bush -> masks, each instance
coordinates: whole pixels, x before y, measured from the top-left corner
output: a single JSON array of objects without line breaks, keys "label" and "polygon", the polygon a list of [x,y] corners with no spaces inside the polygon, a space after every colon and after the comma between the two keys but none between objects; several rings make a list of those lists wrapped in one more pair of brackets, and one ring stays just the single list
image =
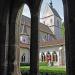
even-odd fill
[{"label": "bush", "polygon": [[20,66],[30,66],[30,63],[20,63]]}]

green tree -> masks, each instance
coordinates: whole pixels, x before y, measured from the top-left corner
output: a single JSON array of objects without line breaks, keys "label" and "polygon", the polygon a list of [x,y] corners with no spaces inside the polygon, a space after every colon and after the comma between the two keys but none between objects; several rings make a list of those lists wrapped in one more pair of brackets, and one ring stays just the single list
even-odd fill
[{"label": "green tree", "polygon": [[61,26],[61,34],[63,38],[65,36],[65,32],[64,23],[64,21]]}]

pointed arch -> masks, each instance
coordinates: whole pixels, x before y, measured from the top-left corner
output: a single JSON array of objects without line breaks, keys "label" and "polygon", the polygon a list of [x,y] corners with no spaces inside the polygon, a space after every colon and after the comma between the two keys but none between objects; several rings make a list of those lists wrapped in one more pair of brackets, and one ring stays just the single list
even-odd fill
[{"label": "pointed arch", "polygon": [[45,60],[45,55],[43,51],[41,54],[41,61],[44,62]]},{"label": "pointed arch", "polygon": [[24,53],[21,57],[21,62],[24,63],[25,63],[26,54]]},{"label": "pointed arch", "polygon": [[53,51],[52,55],[53,61],[57,62],[58,61],[58,57],[56,51]]},{"label": "pointed arch", "polygon": [[47,50],[46,57],[47,62],[49,62],[50,61],[51,63],[51,53],[48,51]]}]

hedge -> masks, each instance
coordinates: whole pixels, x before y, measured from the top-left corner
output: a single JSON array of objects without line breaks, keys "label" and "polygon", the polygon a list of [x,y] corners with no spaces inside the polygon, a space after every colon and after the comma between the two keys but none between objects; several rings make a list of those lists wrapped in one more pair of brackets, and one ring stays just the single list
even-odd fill
[{"label": "hedge", "polygon": [[20,63],[20,66],[30,66],[30,63]]}]

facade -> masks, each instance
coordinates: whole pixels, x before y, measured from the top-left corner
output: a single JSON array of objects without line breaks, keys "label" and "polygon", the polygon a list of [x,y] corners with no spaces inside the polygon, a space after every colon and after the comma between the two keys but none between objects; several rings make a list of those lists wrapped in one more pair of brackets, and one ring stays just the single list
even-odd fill
[{"label": "facade", "polygon": [[45,11],[43,15],[43,18],[41,18],[42,23],[43,23],[48,26],[49,26],[49,27],[53,33],[56,37],[57,39],[61,39],[62,38],[61,33],[61,20],[62,20],[60,16],[56,10],[55,11],[55,7],[54,9],[51,2],[48,6],[47,4]]},{"label": "facade", "polygon": [[[65,63],[65,56],[64,58],[65,54],[65,49],[64,40],[62,39],[58,40],[53,40],[49,42],[41,42],[40,45],[39,54],[40,62],[49,62],[50,60],[50,63],[53,62],[54,66],[58,66],[65,65],[66,61]],[[44,57],[45,55],[45,59]]]},{"label": "facade", "polygon": [[[59,15],[55,9],[51,6],[48,6],[46,9],[45,14],[44,12],[44,16],[42,19],[41,17],[42,23],[39,23],[39,62],[46,62],[50,64],[50,66],[52,61],[54,63],[52,64],[56,66],[65,65],[66,61],[65,63],[65,48],[64,39],[62,39],[60,31],[61,27],[60,29],[61,25],[61,19]],[[20,28],[20,62],[23,63],[30,63],[30,31],[31,27],[30,22],[31,24],[31,19],[23,15],[22,16]]]},{"label": "facade", "polygon": [[[37,20],[38,21],[37,17],[38,17],[39,14],[38,12],[40,11],[38,11],[39,7],[40,7],[41,3],[42,0],[31,0],[29,1],[29,0],[25,0],[25,2],[24,1],[23,2],[21,2],[22,0],[19,0],[19,1],[18,0],[14,0],[14,1],[11,0],[6,2],[6,0],[0,0],[0,2],[1,4],[0,5],[1,5],[0,10],[1,12],[0,12],[0,25],[1,27],[0,27],[1,29],[0,29],[1,36],[0,36],[0,44],[1,44],[1,47],[0,47],[0,69],[1,70],[0,73],[1,75],[5,75],[6,74],[6,75],[9,75],[10,74],[12,75],[13,74],[13,75],[20,75],[19,65],[18,65],[18,59],[16,59],[17,58],[17,54],[15,55],[16,51],[15,51],[15,44],[17,44],[15,43],[15,39],[14,39],[15,38],[15,29],[16,29],[16,26],[15,26],[15,19],[16,19],[16,17],[15,14],[17,14],[18,8],[21,7],[22,4],[26,3],[27,4],[28,3],[30,8],[31,7],[30,10],[33,10],[31,13],[32,15],[34,15],[32,16],[32,19],[34,21],[34,23],[32,22],[33,24],[35,24],[34,18],[36,18]],[[65,41],[66,42],[66,57],[67,58],[66,61],[67,61],[66,70],[67,70],[67,75],[74,75],[75,74],[75,38],[74,35],[75,35],[75,27],[74,27],[75,21],[74,21],[74,17],[75,17],[75,11],[74,11],[75,9],[74,9],[74,6],[75,6],[75,1],[74,0],[62,0],[63,1],[63,5],[64,5],[65,24],[66,26],[65,26],[65,30],[66,30],[66,37],[65,38],[67,39]],[[37,64],[37,61],[35,63],[33,59],[31,59],[32,60],[32,64],[31,64],[32,66],[31,67],[30,73],[31,75],[39,75],[37,74],[38,73],[38,68],[39,66],[36,65],[36,66],[33,65]],[[9,37],[8,40],[5,40],[6,38],[6,36]],[[38,15],[37,14],[36,15],[34,14],[34,10],[35,10],[35,13],[38,13]],[[11,12],[13,11],[13,13],[10,13],[10,9],[11,9]],[[10,20],[9,20],[9,16],[8,15],[10,15]],[[10,23],[10,26],[8,26],[9,24],[6,23]],[[7,67],[7,62],[8,62],[8,67]],[[37,4],[37,1],[38,1],[39,4]],[[33,18],[33,16],[37,16]],[[37,56],[36,56],[36,60],[37,60]],[[10,22],[13,21],[13,23]],[[33,7],[35,8],[33,9]],[[37,23],[37,25],[39,24]],[[8,31],[8,29],[10,30]],[[7,34],[8,32],[9,34]],[[13,36],[13,38],[11,38]],[[8,44],[8,42],[10,43]],[[8,45],[6,46],[6,44]],[[5,57],[7,57],[6,59]],[[32,71],[33,69],[34,71]],[[37,6],[37,9],[36,9]],[[36,33],[37,31],[35,32]],[[8,36],[11,36],[11,37]],[[5,7],[5,6],[7,6]],[[15,7],[13,8],[13,7]],[[34,39],[32,38],[32,39]],[[11,43],[11,42],[13,42]],[[16,4],[16,5],[15,5]],[[13,5],[13,6],[12,5]],[[67,9],[68,9],[68,10]],[[13,16],[12,16],[13,15]],[[36,26],[35,26],[36,27]],[[32,27],[33,28],[33,27]],[[37,34],[36,34],[37,35]],[[34,43],[33,43],[34,44]],[[34,50],[33,50],[34,51]],[[18,53],[18,52],[17,52]],[[32,54],[32,53],[31,53]]]},{"label": "facade", "polygon": [[[20,49],[20,57],[21,55],[20,59],[21,59],[24,54],[26,59],[29,58],[30,56],[29,51],[30,53],[30,46],[29,48],[30,44],[30,29],[31,27],[30,22],[30,18],[26,17],[27,16],[22,15],[22,19],[20,29],[20,46],[21,44]],[[55,37],[52,32],[49,28],[49,27],[41,23],[39,25],[39,42],[43,42],[50,41],[55,39]],[[29,60],[25,60],[24,64],[25,63],[27,63],[31,60],[27,59]],[[25,56],[25,54],[26,54],[26,55]],[[29,56],[28,57],[28,55],[29,55]],[[21,61],[22,60],[20,60],[20,61]]]}]

